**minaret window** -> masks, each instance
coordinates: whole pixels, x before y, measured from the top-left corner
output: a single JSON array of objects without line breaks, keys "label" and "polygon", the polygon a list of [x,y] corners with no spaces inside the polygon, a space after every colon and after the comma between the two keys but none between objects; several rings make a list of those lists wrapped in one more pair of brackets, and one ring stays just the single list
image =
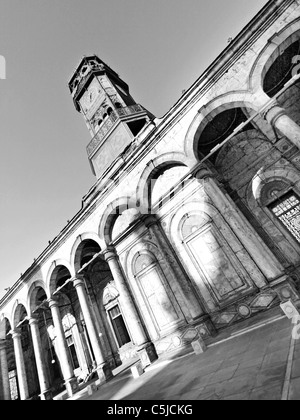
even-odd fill
[{"label": "minaret window", "polygon": [[81,72],[82,73],[80,74],[84,76],[86,74],[88,67],[83,67]]},{"label": "minaret window", "polygon": [[300,244],[300,198],[292,191],[291,191],[270,205],[269,207],[272,212],[277,218]]}]

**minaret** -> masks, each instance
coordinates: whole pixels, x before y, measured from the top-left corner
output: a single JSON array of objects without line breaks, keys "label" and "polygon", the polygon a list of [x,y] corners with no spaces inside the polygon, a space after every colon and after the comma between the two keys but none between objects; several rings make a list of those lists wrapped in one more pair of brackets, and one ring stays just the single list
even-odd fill
[{"label": "minaret", "polygon": [[128,85],[107,65],[96,56],[83,57],[69,83],[70,91],[76,108],[78,112],[82,113],[92,138],[87,147],[87,153],[93,172],[97,179],[101,178],[116,159],[132,141],[145,125],[149,121],[155,117],[151,114],[140,105],[136,103],[130,94]]}]

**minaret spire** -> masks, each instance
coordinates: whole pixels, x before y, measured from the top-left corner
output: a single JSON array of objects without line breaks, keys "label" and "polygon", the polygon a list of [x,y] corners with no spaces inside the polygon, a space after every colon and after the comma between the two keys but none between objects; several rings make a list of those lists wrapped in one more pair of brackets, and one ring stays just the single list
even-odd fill
[{"label": "minaret spire", "polygon": [[121,79],[117,73],[95,55],[91,56],[84,56],[74,73],[69,83],[69,87],[74,103],[76,110],[83,115],[92,139],[86,148],[93,172],[99,180],[105,172],[114,161],[133,140],[149,120],[155,117],[140,105],[136,103],[130,94],[128,85]]}]

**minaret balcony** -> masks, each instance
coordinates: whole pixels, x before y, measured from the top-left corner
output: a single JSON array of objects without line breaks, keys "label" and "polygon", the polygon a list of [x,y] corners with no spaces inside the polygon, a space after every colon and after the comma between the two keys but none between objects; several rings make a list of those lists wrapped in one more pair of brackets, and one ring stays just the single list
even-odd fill
[{"label": "minaret balcony", "polygon": [[[114,130],[120,122],[127,123],[144,119],[148,118],[148,113],[140,104],[136,104],[126,107],[116,108],[99,127],[97,132],[90,142],[87,147],[87,154],[90,159],[100,148],[105,142],[108,137]],[[132,132],[132,138],[135,136]]]}]

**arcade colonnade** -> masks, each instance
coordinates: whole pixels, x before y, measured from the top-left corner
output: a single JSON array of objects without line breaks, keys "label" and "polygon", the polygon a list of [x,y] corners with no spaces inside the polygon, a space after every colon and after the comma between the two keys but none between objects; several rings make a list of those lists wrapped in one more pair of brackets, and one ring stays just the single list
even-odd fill
[{"label": "arcade colonnade", "polygon": [[162,354],[181,349],[201,336],[204,340],[235,323],[277,307],[279,303],[290,299],[299,305],[300,275],[300,141],[299,75],[296,66],[300,51],[300,34],[299,1],[278,1],[269,4],[264,13],[269,26],[265,31],[250,27],[240,36],[250,43],[234,41],[224,56],[231,54],[232,61],[221,58],[213,65],[219,68],[219,76],[211,76],[215,86],[207,88],[209,77],[193,86],[164,118],[150,122],[146,137],[140,137],[129,155],[122,155],[128,173],[115,184],[97,184],[85,198],[82,211],[28,272],[0,302],[0,399],[7,400],[16,397],[25,400],[37,394],[43,399],[51,399],[63,383],[70,396],[78,390],[78,378],[85,379],[93,370],[102,384],[111,379],[113,369],[128,361],[140,359],[145,369]]}]

